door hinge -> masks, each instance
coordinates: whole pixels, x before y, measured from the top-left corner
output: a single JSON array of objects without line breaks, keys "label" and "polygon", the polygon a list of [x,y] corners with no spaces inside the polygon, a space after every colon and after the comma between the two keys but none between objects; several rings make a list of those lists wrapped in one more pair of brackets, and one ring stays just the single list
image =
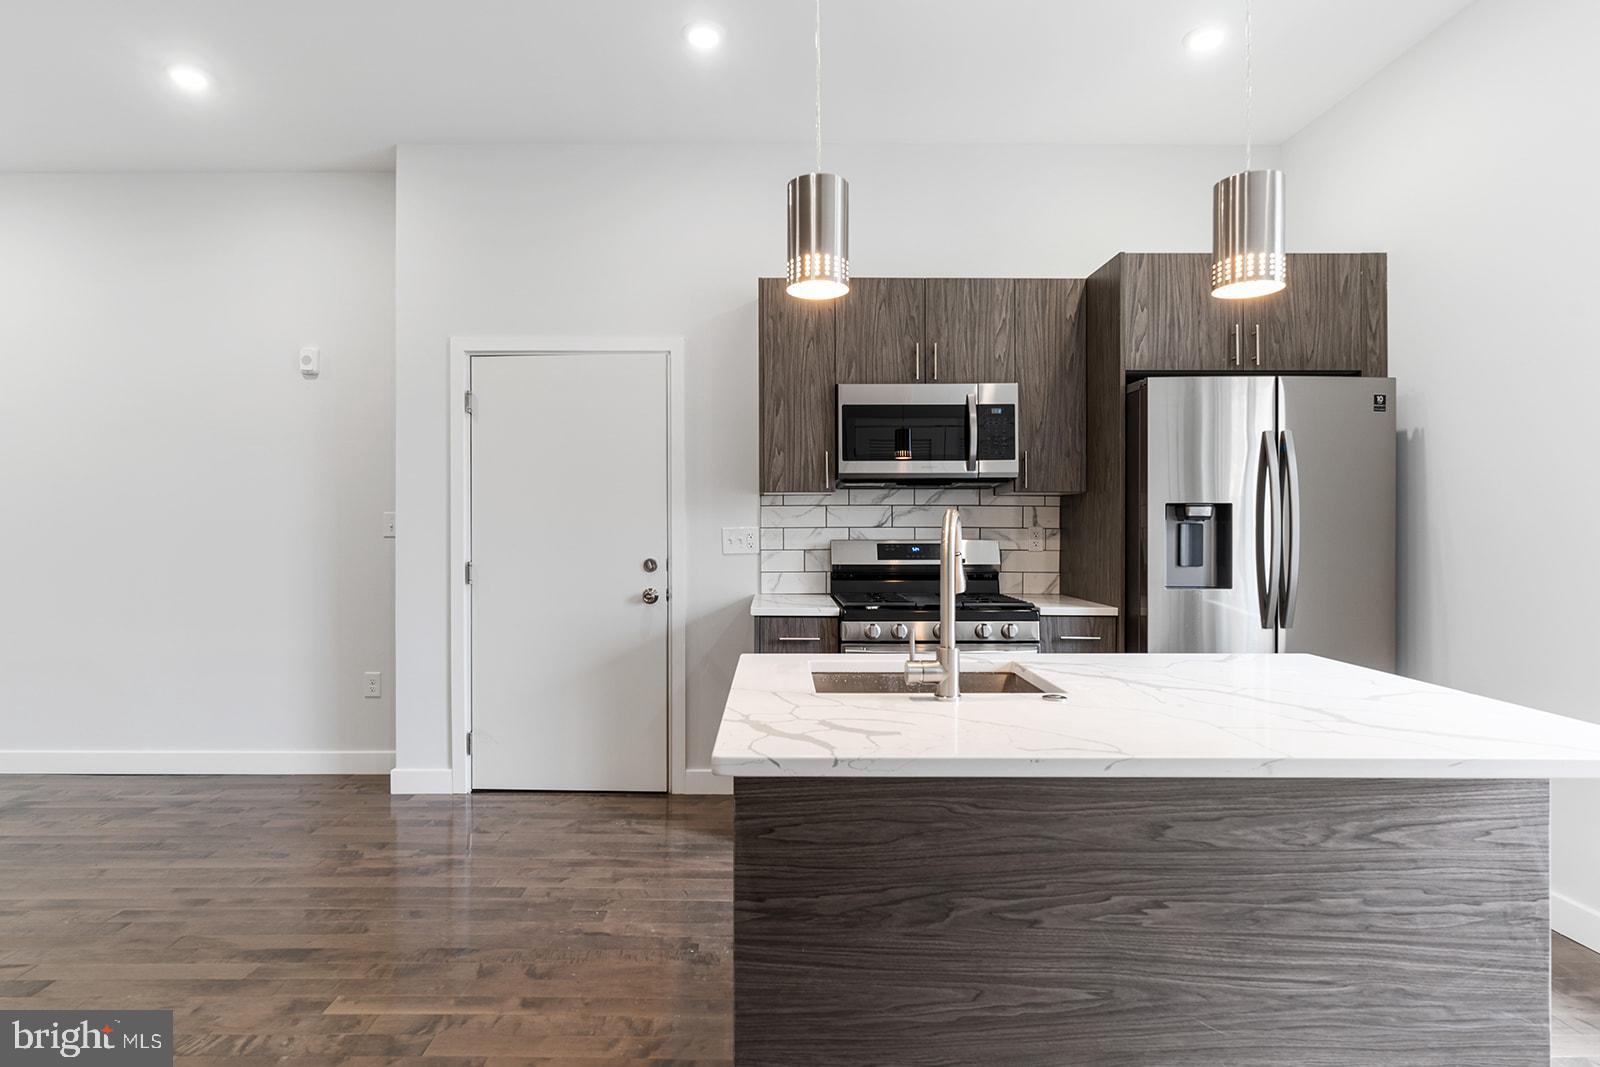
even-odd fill
[{"label": "door hinge", "polygon": [[473,752],[473,735],[472,731],[468,731],[466,738],[466,754],[470,756]]},{"label": "door hinge", "polygon": [[464,411],[469,415],[474,413],[474,395],[471,391],[467,391],[464,395]]},{"label": "door hinge", "polygon": [[465,564],[465,583],[471,585],[473,578],[472,565],[470,561]]}]

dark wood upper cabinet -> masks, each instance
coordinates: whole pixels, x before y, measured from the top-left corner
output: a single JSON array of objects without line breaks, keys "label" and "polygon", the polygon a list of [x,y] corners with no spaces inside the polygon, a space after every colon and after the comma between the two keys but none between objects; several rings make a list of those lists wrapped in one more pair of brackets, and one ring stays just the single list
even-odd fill
[{"label": "dark wood upper cabinet", "polygon": [[1013,281],[1009,279],[959,279],[937,278],[923,281],[923,381],[955,383],[1016,381],[1013,357]]},{"label": "dark wood upper cabinet", "polygon": [[1128,370],[1160,372],[1195,372],[1224,369],[1232,365],[1238,344],[1236,309],[1211,295],[1209,282],[1210,260],[1209,254],[1150,253],[1126,253],[1118,257],[1120,276],[1119,280],[1125,364]]},{"label": "dark wood upper cabinet", "polygon": [[1356,256],[1360,260],[1363,297],[1363,314],[1361,349],[1364,361],[1359,370],[1362,375],[1372,377],[1388,377],[1387,357],[1387,255],[1380,253],[1366,253]]},{"label": "dark wood upper cabinet", "polygon": [[905,279],[855,278],[847,295],[832,302],[808,302],[789,297],[780,278],[760,282],[760,469],[762,493],[810,493],[826,491],[835,483],[835,383],[950,383],[1017,382],[1020,388],[1018,440],[1023,473],[1014,483],[1020,492],[1064,494],[1085,490],[1085,291],[1082,279]]},{"label": "dark wood upper cabinet", "polygon": [[760,486],[763,493],[829,492],[833,484],[836,457],[832,456],[835,388],[834,372],[836,313],[834,302],[801,300],[787,295],[784,278],[762,278],[758,285],[759,355]]},{"label": "dark wood upper cabinet", "polygon": [[931,380],[931,353],[924,344],[924,279],[858,278],[851,280],[849,293],[829,303],[837,308],[837,355],[833,365],[838,383],[896,383]]},{"label": "dark wood upper cabinet", "polygon": [[1244,331],[1247,368],[1266,371],[1363,373],[1368,364],[1366,290],[1364,282],[1364,255],[1292,254],[1288,261],[1288,287],[1278,294],[1238,303]]},{"label": "dark wood upper cabinet", "polygon": [[1125,369],[1134,373],[1277,372],[1382,374],[1386,363],[1386,258],[1381,254],[1291,253],[1288,258],[1288,288],[1268,297],[1231,301],[1212,298],[1209,286],[1210,255],[1202,253],[1128,253],[1114,259],[1120,292]]},{"label": "dark wood upper cabinet", "polygon": [[[1013,282],[1012,353],[1020,395],[1019,448],[1023,474],[1015,481],[1018,492],[1070,494],[1082,492],[1085,486],[1085,287],[1082,279],[1024,279]],[[993,380],[1013,380],[1002,375]]]}]

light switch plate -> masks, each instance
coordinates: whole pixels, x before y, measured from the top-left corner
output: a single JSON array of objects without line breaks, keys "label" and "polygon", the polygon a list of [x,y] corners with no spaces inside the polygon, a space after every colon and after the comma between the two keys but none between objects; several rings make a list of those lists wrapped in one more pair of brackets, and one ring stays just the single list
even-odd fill
[{"label": "light switch plate", "polygon": [[723,555],[755,554],[759,552],[759,531],[757,527],[723,527],[722,532]]},{"label": "light switch plate", "polygon": [[386,540],[395,538],[395,511],[385,511],[383,514],[383,536]]}]

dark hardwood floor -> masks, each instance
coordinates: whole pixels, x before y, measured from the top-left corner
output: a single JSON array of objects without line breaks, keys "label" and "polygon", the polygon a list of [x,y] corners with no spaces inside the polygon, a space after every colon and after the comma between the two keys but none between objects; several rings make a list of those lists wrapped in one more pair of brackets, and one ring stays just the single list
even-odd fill
[{"label": "dark hardwood floor", "polygon": [[727,798],[549,794],[479,794],[471,798],[390,798],[385,778],[0,777],[0,1007],[174,1009],[178,1063],[465,1067],[568,1063],[727,1064],[731,1060],[731,804]]},{"label": "dark hardwood floor", "polygon": [[[727,799],[555,794],[479,794],[471,798],[390,798],[384,778],[0,777],[0,1008],[100,1007],[174,1009],[180,1065],[279,1064],[294,1067],[506,1067],[523,1064],[726,1064],[731,1062],[731,807]],[[1600,1067],[1600,956],[1559,936],[1554,939],[1554,1063]]]}]

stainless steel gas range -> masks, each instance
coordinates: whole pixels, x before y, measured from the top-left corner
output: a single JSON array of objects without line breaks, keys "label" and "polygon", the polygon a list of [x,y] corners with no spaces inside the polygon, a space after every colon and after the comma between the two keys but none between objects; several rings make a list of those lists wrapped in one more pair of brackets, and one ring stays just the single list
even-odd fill
[{"label": "stainless steel gas range", "polygon": [[[913,634],[919,646],[936,643],[940,633],[938,597],[939,547],[938,541],[895,541],[837,540],[831,544],[831,594],[840,607],[841,652],[906,654]],[[999,652],[1038,652],[1040,635],[1039,611],[1031,602],[999,593],[1000,558],[999,542],[978,539],[965,541],[967,590],[956,603],[957,646],[964,650]]]}]

